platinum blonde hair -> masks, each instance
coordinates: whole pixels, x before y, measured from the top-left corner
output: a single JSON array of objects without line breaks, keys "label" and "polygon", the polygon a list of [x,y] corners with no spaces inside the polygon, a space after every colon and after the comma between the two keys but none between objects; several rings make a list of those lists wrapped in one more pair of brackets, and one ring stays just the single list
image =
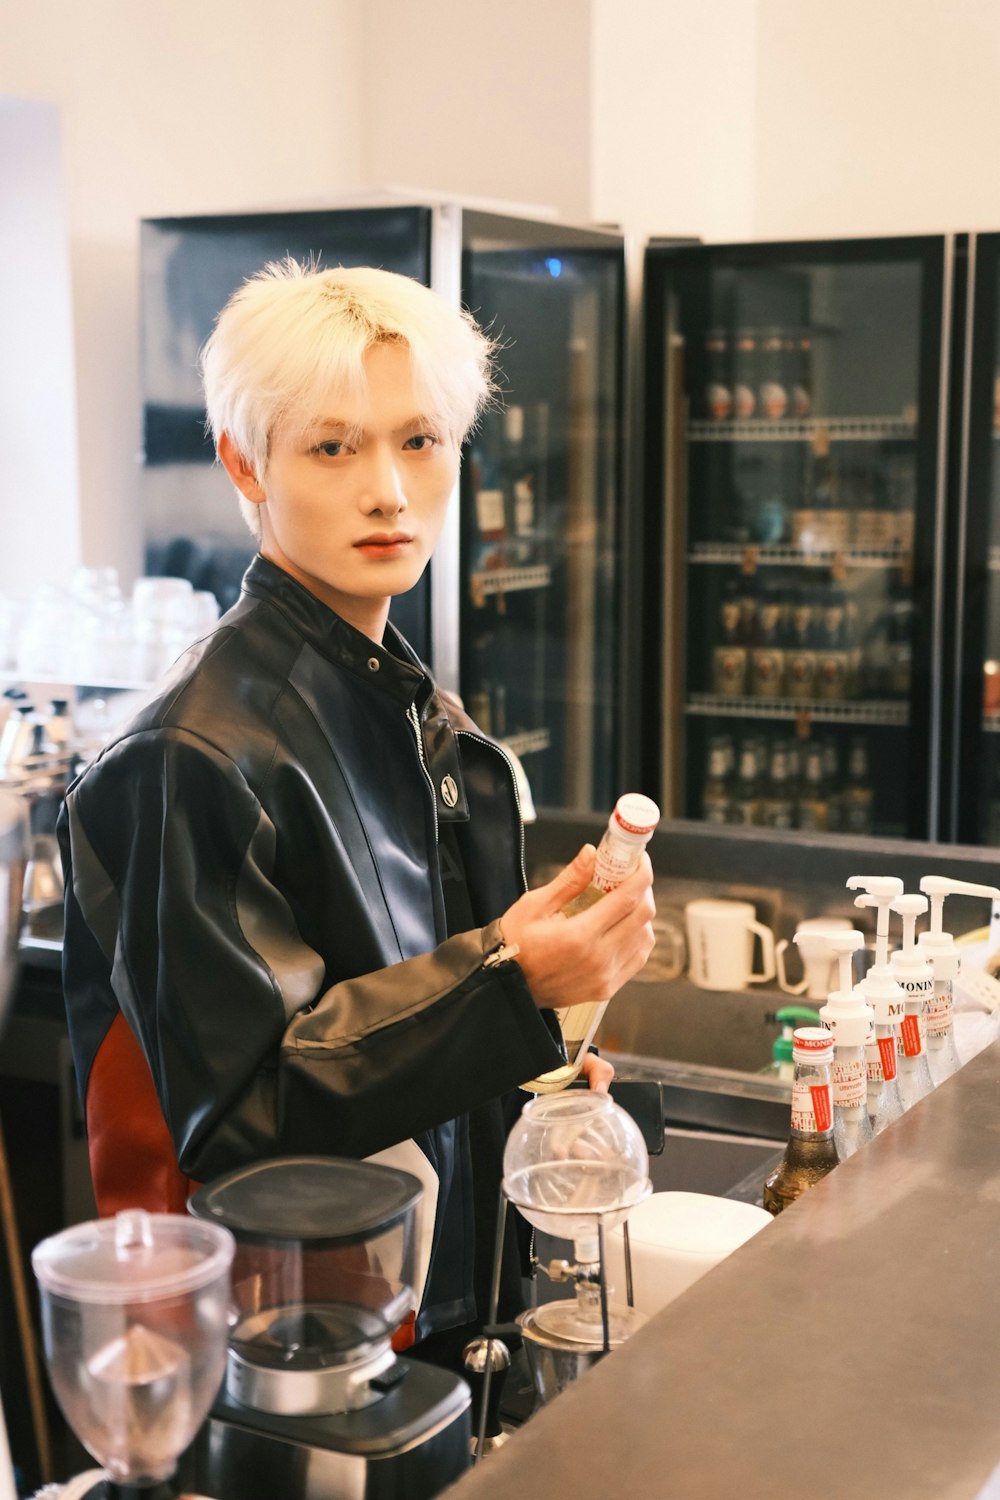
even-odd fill
[{"label": "platinum blonde hair", "polygon": [[[495,345],[466,312],[455,309],[435,293],[409,277],[373,268],[318,269],[290,259],[269,264],[238,287],[221,311],[199,358],[209,425],[216,446],[225,431],[263,483],[272,435],[280,428],[307,428],[322,412],[323,402],[340,390],[360,395],[365,389],[364,357],[371,347],[394,342],[409,348],[416,390],[425,406],[423,413],[461,443],[495,392],[493,368]],[[260,541],[259,508],[240,496],[240,508],[247,526]]]}]

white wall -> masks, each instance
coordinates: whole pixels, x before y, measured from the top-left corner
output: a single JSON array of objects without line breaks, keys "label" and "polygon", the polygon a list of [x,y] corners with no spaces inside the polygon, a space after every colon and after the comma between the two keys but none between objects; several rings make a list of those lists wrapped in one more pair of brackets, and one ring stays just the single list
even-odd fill
[{"label": "white wall", "polygon": [[[62,111],[76,352],[82,561],[114,563],[131,579],[139,562],[136,455],[140,436],[138,366],[138,222],[141,217],[254,206],[352,185],[360,178],[358,34],[361,0],[302,0],[280,9],[270,0],[240,0],[238,5],[207,0],[171,0],[169,5],[136,4],[133,0],[34,0],[0,10],[0,94],[52,102]],[[26,218],[28,204],[3,199],[4,219]]]},{"label": "white wall", "polygon": [[590,119],[591,0],[432,0],[368,0],[363,7],[362,139],[365,174],[371,184],[403,183],[466,197],[485,197],[553,209],[572,222],[589,222],[591,207]]},{"label": "white wall", "polygon": [[654,234],[695,236],[716,241],[747,238],[752,233],[756,117],[758,0],[593,0],[592,214],[596,220],[619,223],[640,240]]},{"label": "white wall", "polygon": [[68,244],[62,183],[59,111],[51,105],[0,98],[0,367],[0,594],[19,595],[24,581],[48,572],[68,574],[78,558],[79,516],[76,451],[75,391]]},{"label": "white wall", "polygon": [[757,238],[867,235],[1000,227],[1000,171],[996,162],[1000,133],[1000,9],[995,0],[878,0],[840,0],[828,5],[790,0],[759,0],[754,233]]}]

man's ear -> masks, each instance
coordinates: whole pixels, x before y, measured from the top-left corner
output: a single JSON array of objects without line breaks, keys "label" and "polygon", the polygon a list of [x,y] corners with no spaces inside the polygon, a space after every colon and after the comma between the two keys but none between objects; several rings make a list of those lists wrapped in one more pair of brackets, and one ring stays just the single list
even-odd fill
[{"label": "man's ear", "polygon": [[266,495],[258,480],[254,465],[238,448],[231,437],[227,432],[223,432],[220,436],[217,448],[219,458],[230,478],[236,487],[247,500],[254,504],[262,504],[266,499]]}]

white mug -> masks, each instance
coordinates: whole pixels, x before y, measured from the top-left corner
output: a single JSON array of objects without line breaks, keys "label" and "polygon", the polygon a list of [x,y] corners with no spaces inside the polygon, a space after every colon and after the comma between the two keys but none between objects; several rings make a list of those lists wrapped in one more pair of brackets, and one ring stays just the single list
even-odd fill
[{"label": "white mug", "polygon": [[803,978],[797,985],[788,980],[784,957],[789,945],[786,939],[779,942],[776,949],[777,975],[780,988],[789,994],[804,995],[810,999],[825,1000],[838,981],[837,958],[829,944],[828,936],[832,933],[848,930],[853,926],[848,918],[812,918],[800,922],[796,929],[794,942],[799,952],[803,969]]},{"label": "white mug", "polygon": [[[772,980],[776,973],[774,940],[772,930],[757,922],[755,909],[751,903],[727,899],[697,899],[685,905],[690,978],[698,985],[709,990],[728,991],[742,990],[748,983]],[[754,971],[753,964],[755,934],[760,938],[762,953],[762,970]]]}]

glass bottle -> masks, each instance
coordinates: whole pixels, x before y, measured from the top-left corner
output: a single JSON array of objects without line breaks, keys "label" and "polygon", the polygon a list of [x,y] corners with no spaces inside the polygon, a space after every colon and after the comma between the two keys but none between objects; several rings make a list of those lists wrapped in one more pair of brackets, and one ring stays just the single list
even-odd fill
[{"label": "glass bottle", "polygon": [[841,796],[841,831],[868,836],[872,831],[873,821],[874,790],[869,773],[867,742],[864,737],[855,736],[850,743],[846,781]]},{"label": "glass bottle", "polygon": [[811,741],[806,748],[802,784],[796,812],[796,826],[800,829],[812,831],[826,831],[828,827],[829,811],[829,797],[824,772],[822,745]]},{"label": "glass bottle", "polygon": [[752,739],[746,739],[741,742],[735,785],[730,806],[730,821],[742,826],[758,825],[762,822],[763,805],[758,767],[758,744]]},{"label": "glass bottle", "polygon": [[828,940],[831,949],[837,956],[840,969],[840,984],[819,1012],[821,1021],[831,1032],[834,1044],[832,1087],[834,1119],[834,1138],[840,1160],[845,1160],[872,1139],[873,1131],[868,1112],[867,1093],[866,1044],[875,1016],[861,990],[854,987],[852,981],[852,954],[864,946],[864,936],[859,930],[830,933]]},{"label": "glass bottle", "polygon": [[999,894],[996,887],[981,885],[940,876],[925,876],[920,883],[920,889],[930,900],[930,928],[919,936],[918,947],[933,967],[934,991],[927,1004],[927,1058],[932,1081],[935,1087],[959,1069],[961,1062],[955,1041],[953,1015],[953,984],[960,967],[960,953],[951,934],[943,930],[943,906],[946,895],[959,893],[996,900]]},{"label": "glass bottle", "polygon": [[817,1027],[803,1027],[793,1032],[793,1063],[792,1104],[790,1137],[781,1161],[765,1181],[762,1202],[768,1212],[777,1215],[836,1166],[839,1160],[833,1129],[832,1084],[833,1041],[829,1030]]},{"label": "glass bottle", "polygon": [[[642,794],[630,793],[619,797],[597,851],[594,872],[590,885],[563,907],[564,915],[571,917],[589,908],[624,881],[634,870],[660,818],[659,807]],[[521,1086],[534,1093],[553,1093],[565,1088],[579,1076],[584,1058],[607,1007],[608,1001],[591,1001],[555,1010],[566,1048],[567,1062]]]},{"label": "glass bottle", "polygon": [[726,742],[722,737],[716,737],[710,742],[707,773],[702,792],[702,816],[705,821],[715,824],[725,824],[729,818],[731,794],[728,777],[729,767],[729,753]]},{"label": "glass bottle", "polygon": [[899,1066],[899,1089],[904,1109],[908,1109],[934,1090],[926,1050],[926,1006],[934,991],[933,969],[916,947],[915,920],[927,910],[928,900],[924,895],[904,894],[892,903],[891,910],[901,916],[903,921],[903,946],[890,955],[889,965],[892,975],[905,991],[904,1015],[901,1022],[898,1058]]},{"label": "glass bottle", "polygon": [[770,748],[769,773],[761,805],[763,826],[781,829],[793,829],[795,822],[795,804],[789,776],[787,744],[784,740],[776,740]]}]

